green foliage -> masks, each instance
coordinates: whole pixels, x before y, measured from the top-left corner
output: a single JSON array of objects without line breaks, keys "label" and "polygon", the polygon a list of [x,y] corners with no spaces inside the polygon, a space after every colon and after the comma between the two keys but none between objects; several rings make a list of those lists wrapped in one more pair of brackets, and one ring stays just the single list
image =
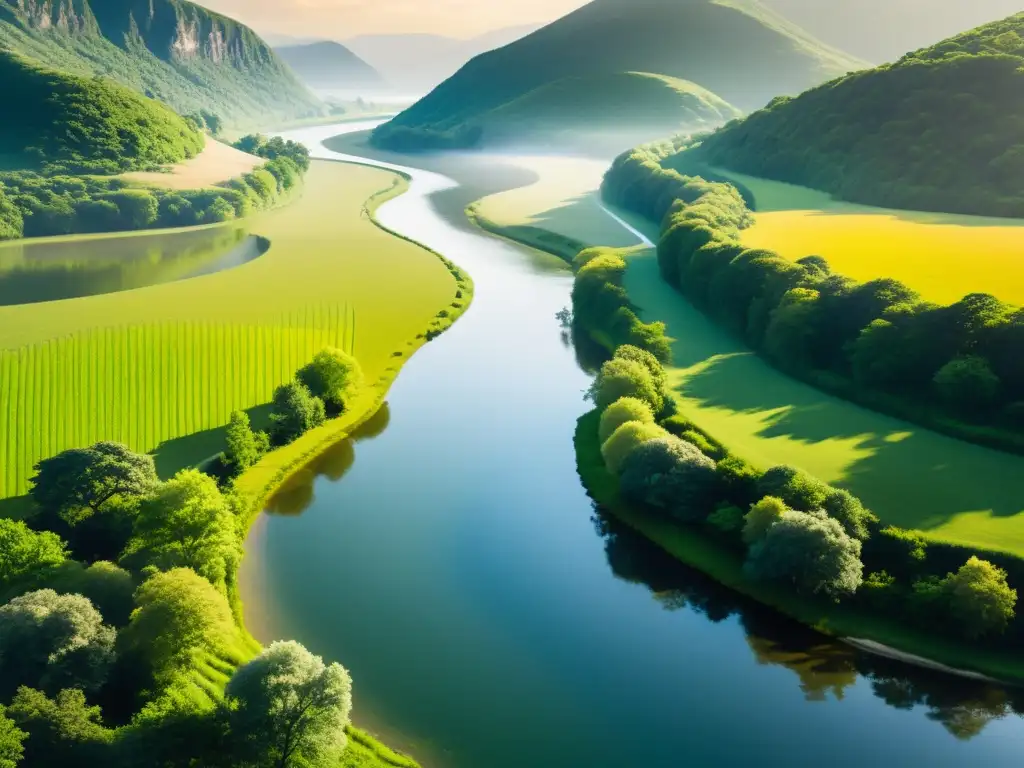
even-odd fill
[{"label": "green foliage", "polygon": [[645,401],[631,397],[622,397],[614,402],[605,409],[601,416],[598,435],[602,444],[623,424],[630,422],[636,422],[654,424],[655,420],[650,404]]},{"label": "green foliage", "polygon": [[779,498],[790,508],[798,511],[809,512],[822,508],[831,490],[829,486],[804,472],[790,466],[779,466],[770,469],[763,474],[758,482],[758,492],[764,496],[771,496]]},{"label": "green foliage", "polygon": [[355,398],[359,395],[365,384],[361,367],[355,358],[342,350],[329,347],[318,353],[310,364],[297,371],[297,380],[305,385],[312,394],[322,400],[327,408],[338,414],[345,413]]},{"label": "green foliage", "polygon": [[240,474],[255,464],[267,449],[268,445],[268,437],[263,433],[257,434],[252,430],[248,414],[243,411],[235,411],[231,414],[226,434],[227,447],[223,459],[234,475]]},{"label": "green foliage", "polygon": [[1024,144],[1018,126],[1024,115],[1024,107],[1016,96],[1024,83],[1024,47],[1005,43],[1024,31],[1024,15],[1019,14],[905,56],[896,63],[854,73],[811,90],[794,99],[779,100],[706,138],[696,153],[703,162],[753,175],[820,189],[850,201],[880,206],[999,216],[1024,216],[1024,197],[1017,182],[1024,165]]},{"label": "green foliage", "polygon": [[24,225],[22,213],[5,193],[0,183],[0,241],[10,239],[17,239],[22,237],[24,233]]},{"label": "green foliage", "polygon": [[111,562],[100,561],[86,567],[77,562],[69,561],[54,574],[53,578],[47,580],[46,586],[61,594],[77,594],[86,597],[93,604],[103,617],[105,622],[116,628],[122,627],[127,624],[134,605],[135,583],[130,573]]},{"label": "green foliage", "polygon": [[50,518],[58,517],[69,522],[76,522],[102,511],[105,505],[117,497],[140,497],[149,491],[157,481],[153,456],[135,453],[123,445],[111,442],[101,442],[84,449],[72,449],[40,462],[35,466],[36,474],[31,480],[31,495],[43,515]]},{"label": "green foliage", "polygon": [[968,638],[976,638],[986,634],[1002,632],[1013,618],[1018,593],[1007,585],[1007,572],[973,555],[955,574],[950,574],[946,579],[943,586],[949,597],[950,612]]},{"label": "green foliage", "polygon": [[238,753],[251,765],[270,768],[288,768],[292,766],[325,765],[336,763],[347,742],[345,728],[349,724],[352,701],[350,675],[338,664],[327,665],[296,642],[279,642],[272,645],[255,659],[238,669],[228,684],[225,692],[230,703],[229,718],[233,733],[239,738]]},{"label": "green foliage", "polygon": [[613,474],[619,474],[627,457],[633,451],[645,442],[663,437],[667,434],[662,428],[654,424],[647,424],[640,422],[628,422],[618,427],[615,431],[602,445],[601,452],[608,470]]},{"label": "green foliage", "polygon": [[723,498],[741,508],[747,508],[758,499],[757,482],[761,473],[755,468],[738,457],[732,456],[727,456],[718,462],[717,469],[723,491]]},{"label": "green foliage", "polygon": [[0,151],[9,156],[21,156],[27,166],[37,167],[47,173],[108,173],[151,168],[180,161],[198,154],[205,144],[202,134],[163,104],[141,96],[119,84],[99,77],[87,78],[47,68],[39,63],[12,53],[0,51],[0,77],[5,83],[5,98],[19,106],[19,119],[2,121],[0,125]]},{"label": "green foliage", "polygon": [[72,687],[95,692],[105,680],[114,657],[115,630],[103,623],[103,618],[88,599],[80,595],[59,595],[52,590],[40,590],[16,598],[0,608],[0,691],[4,697],[9,696],[21,685],[37,686],[45,691],[53,692]]},{"label": "green foliage", "polygon": [[782,519],[785,514],[790,511],[783,500],[772,496],[766,496],[751,507],[744,517],[743,539],[746,544],[753,545],[765,539],[770,528]]},{"label": "green foliage", "polygon": [[971,411],[983,410],[994,404],[1001,382],[985,358],[976,356],[969,356],[954,359],[941,368],[934,377],[934,383],[939,396],[955,409]]},{"label": "green foliage", "polygon": [[279,444],[290,443],[309,430],[323,424],[326,418],[325,406],[321,399],[312,395],[304,384],[293,381],[278,388],[275,392],[272,403],[272,437]]},{"label": "green foliage", "polygon": [[33,532],[24,522],[0,518],[0,585],[7,587],[19,583],[33,586],[59,566],[67,559],[66,544],[53,532]]},{"label": "green foliage", "polygon": [[741,508],[729,504],[719,506],[707,517],[707,523],[712,529],[725,536],[732,537],[741,532],[745,523],[745,514]]},{"label": "green foliage", "polygon": [[0,705],[0,768],[15,768],[24,755],[24,748],[23,743],[28,736],[26,732],[19,729],[17,725],[7,714],[6,710]]},{"label": "green foliage", "polygon": [[755,580],[783,583],[791,586],[798,592],[835,598],[853,594],[862,583],[863,565],[860,559],[861,543],[847,535],[840,524],[822,514],[810,514],[789,510],[776,522],[769,527],[765,536],[751,547],[745,566],[746,573]]},{"label": "green foliage", "polygon": [[655,413],[660,412],[664,406],[664,398],[646,367],[633,361],[620,359],[613,359],[603,364],[594,385],[594,400],[599,409],[604,410],[616,401],[624,397],[628,397],[646,402]]},{"label": "green foliage", "polygon": [[128,627],[122,633],[125,649],[141,657],[158,685],[167,686],[182,669],[188,667],[195,653],[202,650],[215,650],[230,643],[236,632],[232,614],[226,598],[208,581],[187,568],[180,568],[154,575],[138,588],[135,597],[136,607]]},{"label": "green foliage", "polygon": [[11,719],[29,735],[25,747],[25,765],[30,766],[89,766],[110,765],[112,747],[116,733],[103,726],[99,707],[89,707],[83,691],[75,689],[60,690],[52,700],[44,692],[27,687],[20,687],[8,711]]},{"label": "green foliage", "polygon": [[[620,487],[624,498],[657,510],[680,522],[701,522],[706,518],[720,491],[715,462],[692,445],[661,430],[662,436],[647,440],[627,452],[620,463]],[[601,451],[618,460],[609,446],[620,432],[616,432]],[[631,428],[628,424],[620,429]]]},{"label": "green foliage", "polygon": [[832,488],[826,495],[822,504],[822,509],[832,518],[838,520],[849,536],[864,542],[870,535],[869,526],[879,521],[871,512],[865,509],[861,501],[845,490]]},{"label": "green foliage", "polygon": [[237,141],[232,145],[241,151],[274,161],[281,159],[290,160],[299,171],[303,173],[309,169],[310,163],[310,153],[308,148],[301,143],[279,137],[268,138],[261,134],[248,134]]},{"label": "green foliage", "polygon": [[188,568],[210,581],[213,585],[223,588],[228,574],[233,573],[241,554],[233,512],[212,478],[196,470],[182,470],[173,479],[161,485],[141,503],[135,523],[134,538],[126,560],[136,565],[147,564],[155,565],[161,569]]}]

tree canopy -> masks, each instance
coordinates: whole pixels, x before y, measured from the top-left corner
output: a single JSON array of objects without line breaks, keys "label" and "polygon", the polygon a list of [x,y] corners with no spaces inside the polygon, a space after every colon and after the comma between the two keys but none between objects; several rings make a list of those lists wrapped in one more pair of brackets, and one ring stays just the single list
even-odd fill
[{"label": "tree canopy", "polygon": [[336,413],[344,413],[365,384],[361,368],[357,360],[343,350],[329,347],[316,354],[312,362],[300,369],[297,374],[297,379],[308,388],[313,395],[323,400],[326,406]]}]

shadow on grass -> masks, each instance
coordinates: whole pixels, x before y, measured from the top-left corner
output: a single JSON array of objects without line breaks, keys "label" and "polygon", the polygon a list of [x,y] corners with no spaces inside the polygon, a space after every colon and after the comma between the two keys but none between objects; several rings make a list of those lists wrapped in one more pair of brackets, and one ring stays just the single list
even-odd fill
[{"label": "shadow on grass", "polygon": [[[226,425],[217,428],[187,435],[162,443],[152,452],[155,460],[157,472],[160,478],[166,479],[171,477],[181,470],[199,466],[223,451],[226,446]],[[247,410],[253,430],[266,430],[270,424],[271,404],[264,404]]]}]

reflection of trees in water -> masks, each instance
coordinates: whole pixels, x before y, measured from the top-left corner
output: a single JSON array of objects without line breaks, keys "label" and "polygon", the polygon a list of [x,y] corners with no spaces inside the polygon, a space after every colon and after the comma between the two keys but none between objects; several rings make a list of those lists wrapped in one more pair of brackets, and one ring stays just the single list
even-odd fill
[{"label": "reflection of trees in water", "polygon": [[746,633],[747,642],[759,664],[783,666],[794,673],[808,702],[825,702],[831,696],[838,700],[861,678],[868,681],[874,694],[891,707],[908,710],[923,707],[927,718],[941,724],[953,736],[964,741],[980,734],[991,720],[1024,713],[1024,691],[1012,691],[997,685],[918,668],[863,652],[827,638],[725,588],[703,574],[677,561],[651,542],[595,506],[594,524],[598,534],[604,538],[607,558],[614,574],[622,580],[647,586],[657,602],[667,610],[689,609],[717,623],[736,614]]},{"label": "reflection of trees in water", "polygon": [[282,516],[298,516],[307,510],[315,500],[315,481],[322,476],[333,482],[341,481],[355,462],[355,443],[374,439],[384,433],[390,421],[390,408],[385,402],[377,412],[347,439],[334,445],[296,473],[277,491],[269,501],[266,508],[267,513]]}]

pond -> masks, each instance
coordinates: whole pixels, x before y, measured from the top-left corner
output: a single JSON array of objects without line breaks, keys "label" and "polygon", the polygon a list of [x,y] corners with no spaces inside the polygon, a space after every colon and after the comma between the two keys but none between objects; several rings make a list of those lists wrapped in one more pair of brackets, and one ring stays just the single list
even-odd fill
[{"label": "pond", "polygon": [[237,224],[210,228],[138,234],[21,240],[0,245],[0,306],[35,303],[112,293],[195,277],[237,267],[259,257],[270,244]]},{"label": "pond", "polygon": [[[249,536],[242,574],[247,623],[261,641],[294,637],[317,653],[346,664],[355,679],[356,719],[435,768],[666,768],[693,765],[1016,765],[1024,745],[1024,725],[1013,706],[1024,707],[1020,692],[923,671],[863,654],[744,602],[615,524],[594,507],[577,478],[572,438],[576,420],[588,407],[582,396],[590,380],[554,317],[569,301],[572,276],[557,262],[470,229],[458,213],[468,198],[443,177],[414,170],[412,191],[380,208],[383,223],[443,253],[469,271],[478,286],[474,305],[462,320],[409,361],[391,392],[387,408],[365,430],[323,457],[279,494]],[[290,134],[313,145],[340,130],[320,127]]]}]

